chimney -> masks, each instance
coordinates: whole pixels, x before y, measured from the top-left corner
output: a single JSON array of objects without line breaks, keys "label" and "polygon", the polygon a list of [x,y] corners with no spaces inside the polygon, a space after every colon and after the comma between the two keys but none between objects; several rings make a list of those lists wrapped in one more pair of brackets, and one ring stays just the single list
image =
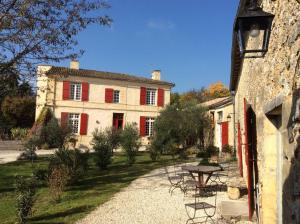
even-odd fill
[{"label": "chimney", "polygon": [[71,69],[75,69],[79,70],[79,61],[75,60],[72,60],[70,63],[70,67]]},{"label": "chimney", "polygon": [[159,70],[154,70],[152,73],[152,80],[161,80],[161,71]]}]

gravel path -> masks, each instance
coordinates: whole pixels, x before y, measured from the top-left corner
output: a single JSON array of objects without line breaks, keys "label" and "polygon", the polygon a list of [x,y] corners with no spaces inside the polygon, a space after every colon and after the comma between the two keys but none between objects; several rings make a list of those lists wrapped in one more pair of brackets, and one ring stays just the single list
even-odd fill
[{"label": "gravel path", "polygon": [[[86,217],[78,222],[76,224],[169,224],[186,223],[187,217],[184,204],[193,201],[193,197],[189,196],[184,197],[183,193],[180,190],[176,189],[171,196],[168,192],[170,186],[164,169],[163,168],[157,169],[135,180],[125,189],[118,193],[109,201],[100,206]],[[226,193],[223,192],[218,194],[218,202],[228,199]]]},{"label": "gravel path", "polygon": [[[16,161],[18,157],[23,151],[17,150],[0,150],[0,164],[3,164]],[[55,150],[51,150],[53,149],[49,150],[38,150],[36,151],[37,155],[48,155],[53,154]]]}]

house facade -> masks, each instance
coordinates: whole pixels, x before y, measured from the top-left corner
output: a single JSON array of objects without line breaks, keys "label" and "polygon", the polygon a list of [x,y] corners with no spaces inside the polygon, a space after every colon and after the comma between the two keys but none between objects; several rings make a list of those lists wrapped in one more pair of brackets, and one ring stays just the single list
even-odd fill
[{"label": "house facade", "polygon": [[93,70],[79,69],[79,62],[71,61],[70,68],[50,66],[38,66],[36,110],[36,119],[38,118],[41,111],[44,107],[50,108],[57,119],[64,125],[69,125],[77,138],[77,147],[89,147],[93,132],[96,128],[103,129],[108,127],[123,128],[126,123],[136,123],[139,129],[142,143],[147,145],[148,141],[148,137],[152,135],[153,129],[153,122],[158,115],[160,110],[170,103],[170,92],[174,84],[160,80],[160,70],[153,71],[151,79],[124,74],[96,71]]},{"label": "house facade", "polygon": [[221,153],[223,147],[227,145],[234,147],[235,146],[234,137],[235,133],[234,132],[234,124],[233,101],[232,97],[222,97],[224,98],[219,98],[204,102],[200,105],[208,108],[208,112],[210,116],[211,120],[212,129],[209,137],[208,137],[210,142],[206,144],[211,144],[219,148]]},{"label": "house facade", "polygon": [[[248,186],[249,219],[256,213],[259,223],[270,224],[277,223],[300,224],[300,111],[300,4],[299,0],[283,0],[277,1],[264,0],[258,1],[263,10],[275,15],[272,26],[268,52],[261,58],[243,58],[239,49],[239,40],[237,34],[233,32],[232,62],[230,90],[235,92],[235,104],[236,124],[238,148],[242,150],[243,161],[242,166],[243,174]],[[241,0],[239,10],[244,10],[249,1]]]}]

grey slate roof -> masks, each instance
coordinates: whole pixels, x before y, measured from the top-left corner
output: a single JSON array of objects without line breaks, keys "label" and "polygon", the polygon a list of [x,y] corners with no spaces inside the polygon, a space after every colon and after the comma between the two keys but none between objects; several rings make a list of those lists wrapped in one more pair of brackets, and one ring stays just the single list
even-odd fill
[{"label": "grey slate roof", "polygon": [[72,76],[89,77],[96,78],[113,80],[124,81],[139,83],[144,83],[153,84],[164,85],[172,87],[176,86],[175,85],[174,83],[166,82],[167,81],[154,80],[147,78],[136,76],[126,74],[118,73],[107,72],[101,71],[82,69],[71,69],[66,67],[62,67],[52,66],[50,70],[47,73],[47,75],[56,75],[67,76],[71,75]]}]

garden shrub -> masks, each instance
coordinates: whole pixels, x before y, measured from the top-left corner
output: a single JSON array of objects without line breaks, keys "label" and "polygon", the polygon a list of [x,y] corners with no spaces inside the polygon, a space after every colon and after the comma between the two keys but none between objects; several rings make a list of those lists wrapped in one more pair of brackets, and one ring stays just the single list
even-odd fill
[{"label": "garden shrub", "polygon": [[23,140],[27,137],[29,129],[25,128],[13,128],[9,131],[11,132],[11,136],[13,140]]},{"label": "garden shrub", "polygon": [[233,147],[227,144],[223,146],[222,149],[222,153],[227,153],[232,154],[233,152]]},{"label": "garden shrub", "polygon": [[60,201],[62,195],[65,189],[69,179],[68,171],[64,167],[60,166],[56,167],[54,167],[51,171],[48,181],[49,189],[52,199],[57,202]]},{"label": "garden shrub", "polygon": [[219,153],[219,148],[215,146],[211,145],[207,147],[206,150],[209,155],[209,157],[213,156],[217,156]]},{"label": "garden shrub", "polygon": [[122,148],[124,151],[127,158],[127,161],[129,165],[131,165],[135,162],[135,158],[137,153],[140,146],[140,143],[139,132],[137,128],[135,123],[131,123],[133,124],[127,124],[122,132],[121,137],[121,144]]},{"label": "garden shrub", "polygon": [[68,183],[72,183],[77,181],[85,172],[88,168],[88,151],[84,152],[82,152],[78,149],[70,150],[64,147],[58,149],[52,157],[51,157],[49,165],[49,173],[51,173],[53,169],[57,168],[58,167],[66,169],[67,172],[69,177],[68,179]]},{"label": "garden shrub", "polygon": [[34,178],[25,179],[23,176],[16,176],[16,186],[17,206],[17,211],[18,223],[22,224],[26,222],[28,218],[32,213],[32,208],[35,202],[36,187],[36,183]]},{"label": "garden shrub", "polygon": [[152,161],[156,161],[158,160],[160,156],[160,152],[159,151],[153,143],[151,141],[150,145],[148,145],[146,149],[148,149],[146,150],[150,153],[150,157]]},{"label": "garden shrub", "polygon": [[118,129],[114,127],[110,127],[105,130],[105,132],[107,136],[108,141],[112,150],[112,154],[113,152],[113,150],[117,149],[120,145],[120,138],[122,130],[123,129]]},{"label": "garden shrub", "polygon": [[41,128],[40,139],[41,143],[44,144],[48,144],[49,148],[59,148],[63,146],[66,140],[70,137],[71,133],[70,129],[68,128],[62,128],[55,117],[53,117]]},{"label": "garden shrub", "polygon": [[107,167],[110,163],[111,164],[112,159],[112,154],[113,150],[112,145],[110,141],[110,136],[108,131],[100,131],[99,129],[95,129],[95,130],[93,133],[93,138],[91,143],[93,146],[94,151],[95,149],[95,156],[96,154],[95,161],[97,166],[101,169],[107,169]]},{"label": "garden shrub", "polygon": [[39,144],[39,138],[36,136],[32,136],[24,145],[24,147],[25,151],[21,153],[21,154],[18,158],[18,160],[30,160],[32,161],[37,159],[37,155],[36,153],[37,147]]},{"label": "garden shrub", "polygon": [[37,181],[44,181],[48,179],[48,171],[47,169],[43,169],[37,168],[33,170],[33,175]]}]

